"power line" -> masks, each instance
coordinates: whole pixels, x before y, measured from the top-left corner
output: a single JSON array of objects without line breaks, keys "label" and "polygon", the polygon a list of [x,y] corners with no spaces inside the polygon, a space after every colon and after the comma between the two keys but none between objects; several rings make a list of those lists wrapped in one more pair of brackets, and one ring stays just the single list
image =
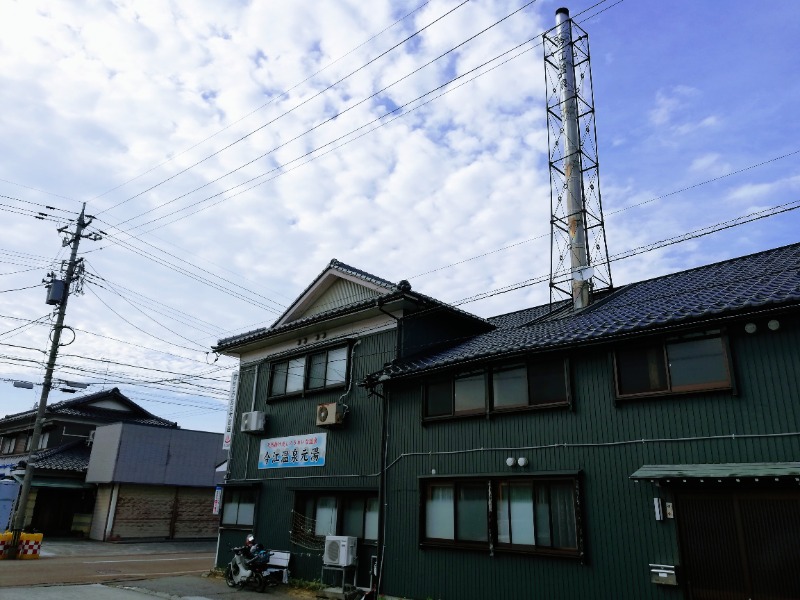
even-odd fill
[{"label": "power line", "polygon": [[[332,66],[375,39],[420,10],[430,2],[426,0],[416,8],[409,12],[340,57],[334,60],[286,90],[274,96],[269,100],[250,112],[188,148],[176,154],[172,154],[169,158],[156,165],[144,172],[96,196],[92,200],[98,199],[136,180],[210,140],[268,106],[277,100],[285,96],[298,87],[314,78]],[[114,209],[118,204],[97,214]]]},{"label": "power line", "polygon": [[[403,40],[356,69],[307,99],[301,102],[282,114],[220,149],[145,190],[97,214],[98,215],[115,208],[146,193],[184,173],[246,139],[313,100],[391,52],[409,41],[431,26],[454,12],[466,4],[470,0],[463,0],[460,4],[441,15]],[[120,225],[140,216],[147,214],[152,211],[146,212],[121,222]]]}]

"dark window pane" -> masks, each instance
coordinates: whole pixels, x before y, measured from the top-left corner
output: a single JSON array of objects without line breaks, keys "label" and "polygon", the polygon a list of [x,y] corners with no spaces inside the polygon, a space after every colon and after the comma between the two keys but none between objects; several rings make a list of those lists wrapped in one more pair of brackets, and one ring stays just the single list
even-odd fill
[{"label": "dark window pane", "polygon": [[304,377],[305,373],[305,356],[289,360],[288,365],[286,381],[286,393],[298,392],[303,390]]},{"label": "dark window pane", "polygon": [[354,498],[345,502],[342,527],[342,535],[363,538],[364,534],[363,528],[365,508],[365,500],[362,498]]},{"label": "dark window pane", "polygon": [[486,404],[486,391],[485,372],[465,376],[457,377],[454,383],[454,411],[455,413],[485,410]]},{"label": "dark window pane", "polygon": [[317,498],[315,520],[316,518],[314,534],[318,536],[336,535],[337,515],[337,499],[333,496],[322,496]]},{"label": "dark window pane", "polygon": [[574,487],[570,482],[550,484],[550,502],[552,529],[552,546],[559,548],[577,548],[574,493]]},{"label": "dark window pane", "polygon": [[696,388],[726,386],[730,384],[725,347],[721,338],[711,338],[667,344],[667,352],[669,363],[671,384],[672,390],[679,391],[684,388]]},{"label": "dark window pane", "polygon": [[323,388],[325,384],[326,352],[312,354],[309,358],[309,364],[307,388],[312,389]]},{"label": "dark window pane", "polygon": [[565,362],[562,358],[553,360],[538,361],[530,365],[530,384],[531,404],[536,405],[563,404],[568,402],[568,394],[565,375]]},{"label": "dark window pane", "polygon": [[426,390],[426,416],[442,416],[452,414],[452,388],[449,380],[428,384]]},{"label": "dark window pane", "polygon": [[550,521],[550,506],[549,489],[546,484],[536,485],[535,494],[535,530],[536,544],[548,547],[552,545]]},{"label": "dark window pane", "polygon": [[327,368],[325,385],[328,386],[344,383],[346,379],[347,361],[347,357],[348,349],[345,347],[329,350],[327,360]]},{"label": "dark window pane", "polygon": [[378,520],[379,512],[378,497],[369,497],[366,502],[364,532],[364,538],[370,540],[376,540],[378,536]]},{"label": "dark window pane", "polygon": [[618,385],[618,392],[622,395],[642,393],[667,390],[666,371],[662,346],[636,347],[616,352],[616,361]]},{"label": "dark window pane", "polygon": [[229,488],[225,490],[222,515],[222,523],[226,525],[253,525],[254,521],[255,507],[255,491],[248,489],[235,489]]},{"label": "dark window pane", "polygon": [[524,365],[514,367],[494,370],[492,375],[493,391],[493,406],[500,409],[504,408],[524,406],[528,406],[528,394],[527,371]]},{"label": "dark window pane", "polygon": [[425,537],[433,539],[454,539],[454,513],[453,490],[452,484],[444,485],[429,485],[425,509]]},{"label": "dark window pane", "polygon": [[288,368],[288,361],[287,361],[272,364],[272,369],[270,387],[270,396],[281,395],[286,394],[286,380]]},{"label": "dark window pane", "polygon": [[467,541],[488,541],[488,496],[486,484],[465,484],[458,487],[457,526],[457,539]]}]

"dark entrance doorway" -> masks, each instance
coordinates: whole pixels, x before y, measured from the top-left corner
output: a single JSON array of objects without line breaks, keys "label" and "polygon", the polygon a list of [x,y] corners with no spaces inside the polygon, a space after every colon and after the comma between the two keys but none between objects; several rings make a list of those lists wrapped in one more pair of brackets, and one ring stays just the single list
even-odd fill
[{"label": "dark entrance doorway", "polygon": [[681,553],[688,598],[695,600],[780,600],[800,597],[800,491],[731,491],[709,492],[683,491],[676,495]]},{"label": "dark entrance doorway", "polygon": [[76,514],[87,514],[93,511],[95,493],[93,489],[87,488],[78,488],[38,487],[31,524],[32,528],[46,535],[57,536],[68,536],[73,535],[73,522]]}]

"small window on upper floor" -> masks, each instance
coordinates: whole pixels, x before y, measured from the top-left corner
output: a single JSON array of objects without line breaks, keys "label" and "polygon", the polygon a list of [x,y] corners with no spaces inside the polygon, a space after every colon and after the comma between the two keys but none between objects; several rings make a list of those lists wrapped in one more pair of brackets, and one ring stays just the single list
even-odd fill
[{"label": "small window on upper floor", "polygon": [[620,349],[615,352],[616,390],[619,397],[652,395],[723,389],[730,389],[732,385],[730,363],[726,341],[720,334],[702,336],[678,338]]},{"label": "small window on upper floor", "polygon": [[346,345],[272,363],[270,370],[269,397],[297,394],[306,391],[313,391],[345,385],[348,368],[348,349]]}]

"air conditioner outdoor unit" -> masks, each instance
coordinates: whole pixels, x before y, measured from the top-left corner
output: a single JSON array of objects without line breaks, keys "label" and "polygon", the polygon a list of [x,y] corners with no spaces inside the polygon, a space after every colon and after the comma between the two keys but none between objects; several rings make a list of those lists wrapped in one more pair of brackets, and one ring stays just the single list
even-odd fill
[{"label": "air conditioner outdoor unit", "polygon": [[253,433],[264,432],[266,421],[266,413],[259,411],[253,411],[251,412],[246,412],[242,414],[240,431],[242,432]]},{"label": "air conditioner outdoor unit", "polygon": [[316,425],[322,427],[340,425],[344,419],[344,410],[342,405],[335,402],[331,403],[318,404],[316,415]]},{"label": "air conditioner outdoor unit", "polygon": [[324,564],[329,565],[343,567],[354,565],[356,562],[356,548],[357,538],[350,536],[326,536],[323,559]]}]

